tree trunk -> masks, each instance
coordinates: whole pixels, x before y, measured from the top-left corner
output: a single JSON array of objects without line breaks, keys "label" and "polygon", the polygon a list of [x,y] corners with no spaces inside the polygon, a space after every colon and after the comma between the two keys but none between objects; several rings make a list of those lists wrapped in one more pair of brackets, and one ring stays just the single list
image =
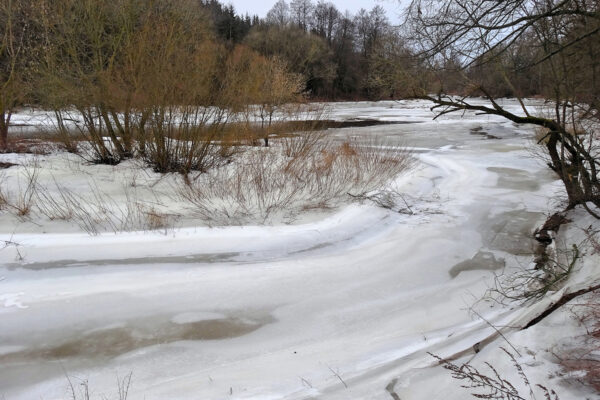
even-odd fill
[{"label": "tree trunk", "polygon": [[549,136],[548,141],[546,144],[551,160],[551,168],[559,177],[563,183],[568,197],[568,209],[574,208],[579,202],[577,194],[578,190],[573,185],[573,181],[568,174],[569,167],[568,169],[564,161],[558,152],[557,147],[559,143],[559,138],[560,134],[557,132],[551,132]]},{"label": "tree trunk", "polygon": [[[597,178],[593,159],[591,159],[591,171],[586,170],[584,163],[585,158],[591,158],[584,148],[577,147],[572,143],[567,142],[562,133],[552,131],[546,144],[551,160],[550,166],[557,174],[563,183],[568,197],[568,204],[567,209],[572,209],[579,204],[586,206],[587,201],[598,205],[598,197],[596,192],[597,184]],[[558,146],[564,146],[567,154],[563,154],[559,153]]]},{"label": "tree trunk", "polygon": [[113,121],[111,121],[107,111],[103,107],[99,107],[99,113],[103,120],[104,120],[106,129],[109,136],[116,150],[119,157],[119,161],[123,160],[126,156],[126,152],[122,145],[121,141],[118,138],[113,128]]},{"label": "tree trunk", "polygon": [[6,151],[8,148],[8,124],[6,119],[6,115],[4,113],[0,115],[0,151]]},{"label": "tree trunk", "polygon": [[269,147],[269,137],[271,129],[273,112],[270,112],[269,115],[269,120],[267,130],[265,134],[264,141],[264,143],[265,147]]}]

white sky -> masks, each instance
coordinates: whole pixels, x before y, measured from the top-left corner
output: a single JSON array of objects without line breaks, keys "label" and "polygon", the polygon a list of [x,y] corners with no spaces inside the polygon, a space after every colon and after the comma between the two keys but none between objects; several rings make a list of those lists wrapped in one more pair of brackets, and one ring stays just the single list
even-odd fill
[{"label": "white sky", "polygon": [[[393,23],[398,22],[401,9],[399,5],[401,1],[395,0],[328,0],[336,5],[339,10],[343,12],[347,10],[354,13],[363,7],[368,10],[372,9],[375,5],[380,5],[386,9],[389,20]],[[221,0],[225,4],[233,4],[238,14],[258,15],[264,18],[268,12],[277,0]],[[318,0],[313,0],[314,4]],[[285,0],[289,3],[291,0]]]}]

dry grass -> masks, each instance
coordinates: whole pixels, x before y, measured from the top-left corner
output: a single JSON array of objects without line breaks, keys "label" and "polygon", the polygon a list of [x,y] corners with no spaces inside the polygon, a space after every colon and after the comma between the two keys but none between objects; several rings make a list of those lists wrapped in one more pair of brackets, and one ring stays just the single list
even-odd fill
[{"label": "dry grass", "polygon": [[[118,232],[138,230],[162,230],[167,231],[174,228],[180,216],[175,213],[168,212],[168,207],[160,201],[161,196],[157,195],[149,185],[141,188],[125,184],[122,193],[126,199],[116,199],[104,191],[91,176],[87,179],[87,187],[74,189],[62,184],[50,173],[50,182],[41,182],[39,177],[42,168],[38,160],[34,160],[20,167],[17,174],[11,176],[11,186],[16,189],[12,191],[6,189],[9,180],[5,173],[0,174],[0,211],[6,211],[21,221],[25,220],[34,221],[36,217],[42,216],[51,221],[63,221],[73,223],[90,235],[96,235],[102,232]],[[74,175],[82,171],[73,170]]]},{"label": "dry grass", "polygon": [[[68,395],[71,400],[91,400],[93,392],[90,389],[90,385],[88,380],[70,376],[65,372],[68,388]],[[131,372],[122,377],[121,378],[118,374],[116,378],[117,382],[117,394],[114,398],[117,400],[127,400],[132,383],[132,379],[133,373]],[[100,398],[107,400],[110,398],[102,394]]]},{"label": "dry grass", "polygon": [[[291,222],[303,213],[334,208],[344,203],[360,201],[379,192],[398,175],[412,166],[413,158],[400,146],[388,146],[375,142],[360,143],[356,141],[336,142],[327,140],[323,132],[310,130],[295,135],[271,140],[271,147],[235,146],[240,149],[230,163],[210,169],[206,172],[179,176],[166,174],[156,175],[144,168],[144,162],[129,161],[127,166],[114,167],[112,172],[106,171],[95,179],[94,167],[67,155],[59,162],[60,168],[71,168],[73,177],[68,182],[60,180],[53,175],[51,162],[42,169],[40,162],[35,161],[3,173],[9,182],[0,186],[0,208],[10,213],[16,218],[44,224],[40,217],[49,221],[70,223],[91,235],[107,232],[171,230],[175,228],[183,214],[200,219],[209,225],[239,225],[253,223]],[[106,180],[104,173],[122,175],[123,179],[112,180],[119,187],[99,185],[96,179]],[[158,182],[163,189],[155,190]]]},{"label": "dry grass", "polygon": [[502,303],[515,301],[520,302],[536,301],[544,297],[548,293],[558,290],[568,280],[581,257],[580,250],[574,243],[569,250],[566,246],[547,248],[544,262],[540,262],[535,268],[527,267],[522,267],[507,274],[503,273],[495,274],[494,285],[487,292],[485,298]]},{"label": "dry grass", "polygon": [[[176,214],[162,211],[168,207],[161,203],[152,203],[139,199],[142,195],[135,189],[124,185],[125,202],[120,202],[101,190],[93,179],[88,184],[88,188],[83,195],[60,185],[55,179],[53,188],[39,186],[36,192],[36,210],[50,220],[61,220],[73,222],[81,229],[91,235],[95,235],[107,231],[116,233],[120,232],[140,230],[149,231],[164,230],[165,233],[174,228],[180,216]],[[155,194],[153,198],[159,198]]]},{"label": "dry grass", "polygon": [[7,184],[7,177],[4,175],[0,176],[0,182],[3,186],[0,189],[0,210],[7,210],[22,220],[27,219],[31,214],[35,201],[36,186],[39,175],[39,164],[36,158],[19,168],[19,172],[16,178],[16,191],[12,192],[4,188]]},{"label": "dry grass", "polygon": [[[217,169],[207,174],[197,174],[179,191],[182,198],[192,204],[194,213],[210,223],[223,224],[265,223],[277,217],[292,220],[301,212],[307,210],[332,208],[344,201],[383,187],[396,176],[410,167],[413,158],[401,147],[384,148],[376,143],[365,145],[350,142],[338,144],[315,138],[311,132],[303,136],[276,143],[272,147],[248,151],[227,167]],[[288,145],[293,140],[299,141],[298,145]]]},{"label": "dry grass", "polygon": [[442,367],[450,372],[453,378],[461,382],[461,387],[472,390],[471,395],[476,398],[483,399],[510,400],[536,400],[535,392],[539,392],[546,400],[559,400],[557,393],[552,389],[540,384],[531,383],[521,365],[512,353],[501,346],[501,349],[511,361],[512,365],[526,392],[520,391],[515,384],[505,377],[489,362],[484,363],[489,372],[485,372],[468,363],[458,365],[443,359],[433,354],[429,353],[432,357],[436,358]]}]

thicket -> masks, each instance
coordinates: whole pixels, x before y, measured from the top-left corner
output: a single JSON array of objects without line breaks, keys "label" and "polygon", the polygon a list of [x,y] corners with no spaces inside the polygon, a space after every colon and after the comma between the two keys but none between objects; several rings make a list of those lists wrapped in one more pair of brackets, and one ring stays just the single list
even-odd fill
[{"label": "thicket", "polygon": [[[249,132],[263,137],[266,146],[275,115],[287,103],[302,101],[303,77],[288,70],[288,63],[277,56],[264,57],[243,44],[227,47],[216,37],[205,4],[196,1],[154,0],[119,0],[112,2],[96,0],[36,0],[29,2],[7,0],[3,2],[4,44],[1,48],[4,89],[0,98],[0,116],[1,148],[7,148],[7,128],[14,108],[27,103],[34,103],[54,112],[59,136],[67,150],[80,153],[89,161],[107,164],[116,164],[127,158],[140,157],[157,172],[178,172],[203,171],[227,161],[233,146],[247,139]],[[250,125],[257,112],[263,121],[259,130]],[[247,129],[226,130],[234,123]]]}]

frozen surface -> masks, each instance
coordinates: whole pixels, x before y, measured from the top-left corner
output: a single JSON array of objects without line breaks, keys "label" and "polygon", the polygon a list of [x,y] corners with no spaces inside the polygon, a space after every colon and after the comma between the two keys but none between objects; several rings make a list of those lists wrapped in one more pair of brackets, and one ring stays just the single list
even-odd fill
[{"label": "frozen surface", "polygon": [[[212,228],[186,225],[168,232],[135,232],[92,236],[65,228],[58,232],[6,224],[0,227],[0,236],[11,243],[0,252],[0,376],[0,397],[11,399],[62,399],[68,397],[67,375],[75,381],[88,380],[94,398],[116,398],[116,376],[134,372],[129,399],[259,399],[349,398],[390,399],[389,383],[403,400],[434,398],[463,399],[468,395],[447,373],[435,367],[428,351],[444,356],[469,352],[475,342],[490,343],[477,357],[499,357],[491,351],[502,343],[491,326],[466,311],[483,295],[498,268],[516,268],[531,261],[531,233],[556,206],[548,200],[561,189],[546,167],[529,153],[533,131],[496,118],[469,114],[432,121],[428,105],[422,102],[334,103],[330,112],[334,119],[370,118],[403,123],[365,128],[328,130],[331,136],[367,141],[376,136],[414,148],[420,166],[394,183],[413,213],[397,213],[368,203],[348,206],[301,224]],[[476,310],[492,323],[509,326],[527,318],[535,309],[495,307],[479,302]],[[543,351],[545,338],[527,331],[513,334],[516,345],[527,342],[536,351]],[[556,379],[548,379],[563,400],[583,398]],[[594,279],[590,265],[581,267],[580,283]],[[21,160],[9,154],[0,160]],[[553,336],[570,334],[561,328]]]}]

